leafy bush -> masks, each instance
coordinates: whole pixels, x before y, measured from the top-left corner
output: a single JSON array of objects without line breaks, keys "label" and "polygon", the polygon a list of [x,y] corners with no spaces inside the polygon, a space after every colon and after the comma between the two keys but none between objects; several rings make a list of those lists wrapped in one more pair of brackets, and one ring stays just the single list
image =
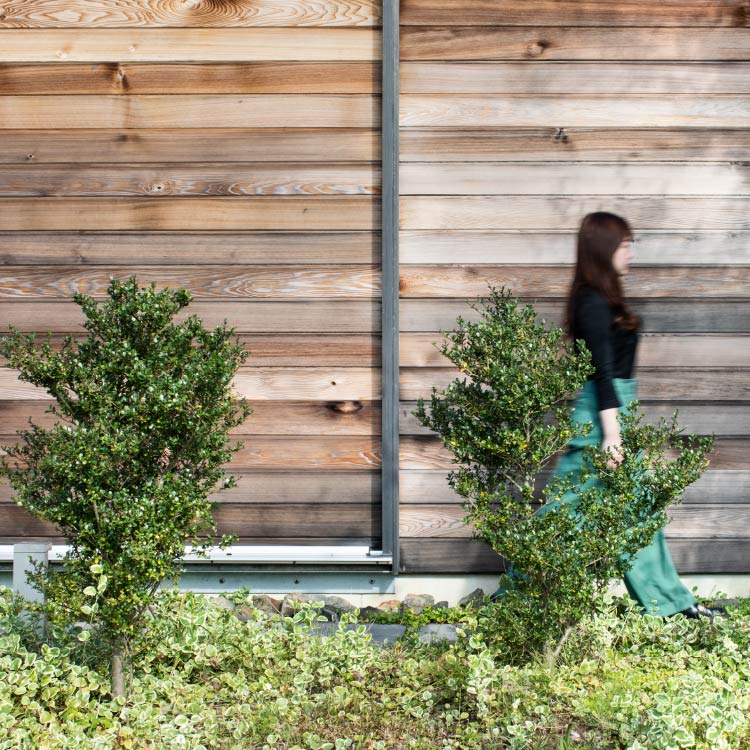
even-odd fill
[{"label": "leafy bush", "polygon": [[[57,403],[48,410],[61,420],[48,430],[35,425],[21,433],[21,444],[6,448],[14,463],[4,459],[0,471],[8,477],[20,504],[35,515],[58,526],[71,545],[61,573],[38,570],[31,579],[46,596],[45,612],[52,623],[74,623],[84,618],[95,624],[112,650],[112,687],[115,694],[123,693],[122,660],[141,631],[143,616],[163,578],[178,579],[185,543],[204,538],[199,550],[214,542],[211,492],[235,484],[222,467],[240,445],[227,446],[228,431],[252,412],[243,400],[238,403],[229,390],[233,375],[248,354],[240,344],[230,342],[231,330],[222,325],[209,332],[194,315],[177,324],[171,320],[192,299],[186,290],[140,289],[134,276],[123,282],[113,280],[107,291],[109,298],[102,303],[80,293],[73,298],[85,313],[88,337],[80,342],[66,336],[59,352],[52,350],[49,337],[37,347],[34,335],[22,335],[14,328],[0,348],[10,366],[20,369],[21,379],[45,388]],[[82,641],[90,637],[91,629],[80,631]]]},{"label": "leafy bush", "polygon": [[292,617],[278,618],[244,607],[225,609],[198,595],[171,592],[161,595],[148,615],[155,625],[148,648],[136,664],[130,697],[111,699],[105,672],[82,665],[91,644],[71,640],[39,645],[32,631],[17,631],[20,604],[7,590],[0,590],[0,750],[154,750],[167,747],[191,750],[467,750],[561,750],[570,747],[598,750],[750,748],[750,631],[742,607],[709,625],[679,617],[666,622],[642,616],[631,606],[618,616],[618,601],[583,619],[563,646],[556,663],[539,658],[518,667],[502,662],[494,638],[484,638],[480,621],[487,613],[471,613],[456,645],[379,648],[362,627],[316,638],[309,633],[318,616],[311,602]]},{"label": "leafy bush", "polygon": [[[676,422],[645,426],[634,402],[629,415],[620,414],[623,462],[609,467],[612,456],[595,445],[586,448],[580,486],[569,478],[560,477],[542,488],[542,472],[570,440],[589,433],[593,425],[575,423],[566,402],[592,372],[589,352],[564,342],[562,330],[539,323],[532,305],[520,306],[508,290],[490,288],[490,295],[480,310],[481,320],[469,323],[459,316],[455,330],[447,334],[439,349],[463,374],[442,390],[432,389],[429,414],[421,398],[414,413],[421,423],[437,433],[460,467],[449,474],[448,482],[465,501],[467,517],[477,535],[520,571],[507,586],[502,607],[497,608],[496,633],[507,643],[507,655],[520,658],[562,636],[592,609],[612,578],[621,576],[632,563],[632,555],[650,543],[655,533],[667,522],[666,509],[705,469],[712,439],[690,436],[683,445]],[[665,457],[668,450],[678,451],[675,460]]]}]

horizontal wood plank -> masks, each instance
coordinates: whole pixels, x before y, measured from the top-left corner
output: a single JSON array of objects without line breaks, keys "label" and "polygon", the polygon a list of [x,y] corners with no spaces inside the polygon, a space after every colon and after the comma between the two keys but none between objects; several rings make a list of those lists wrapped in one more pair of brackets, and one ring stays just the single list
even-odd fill
[{"label": "horizontal wood plank", "polygon": [[[669,333],[736,334],[750,334],[750,306],[747,302],[730,300],[706,302],[698,297],[680,300],[673,299],[659,300],[631,300],[632,307],[642,318],[643,332],[665,334]],[[401,301],[399,322],[402,332],[436,331],[444,328],[453,329],[457,315],[467,317],[474,315],[465,300],[426,300],[412,299]],[[532,302],[541,318],[557,325],[562,325],[563,305],[561,300],[520,299],[521,302]],[[404,346],[408,347],[408,338],[402,335],[402,362],[404,354]]]},{"label": "horizontal wood plank", "polygon": [[749,19],[746,4],[741,0],[670,0],[656,4],[645,0],[626,0],[615,4],[601,0],[526,0],[522,3],[505,0],[402,0],[401,23],[411,25],[526,25],[531,20],[540,26],[576,25],[581,26],[647,26],[746,27]]},{"label": "horizontal wood plank", "polygon": [[[223,503],[214,512],[214,518],[221,534],[251,535],[277,537],[329,538],[333,531],[343,537],[363,538],[380,535],[380,509],[358,504],[309,506],[305,504],[275,505],[254,505]],[[57,536],[60,532],[55,526],[37,518],[20,506],[6,504],[0,504],[0,526],[5,534],[9,533],[15,536]]]},{"label": "horizontal wood plank", "polygon": [[182,166],[153,164],[134,167],[125,165],[92,167],[50,166],[0,167],[0,197],[106,197],[163,196],[182,197],[280,195],[380,195],[380,170],[372,164],[260,164],[229,164],[224,166],[196,164]]},{"label": "horizontal wood plank", "polygon": [[750,196],[694,197],[668,196],[637,197],[629,196],[613,196],[605,198],[592,196],[405,196],[400,199],[400,229],[527,229],[542,230],[577,229],[582,217],[592,211],[605,210],[625,215],[637,231],[658,229],[713,230],[750,230]]},{"label": "horizontal wood plank", "polygon": [[[406,163],[400,167],[400,195],[545,195],[549,194],[570,195],[741,195],[750,193],[750,164],[691,164],[581,164],[577,162],[549,164],[527,164],[475,162],[436,162],[430,163]],[[29,175],[19,170],[6,172],[18,185],[24,178],[29,181]],[[0,172],[0,182],[9,182],[3,177],[6,173]]]},{"label": "horizontal wood plank", "polygon": [[681,61],[747,61],[750,57],[750,40],[745,30],[738,28],[703,28],[699,33],[689,28],[668,28],[646,27],[629,29],[612,27],[588,28],[572,25],[557,27],[524,26],[520,27],[500,26],[487,27],[466,25],[449,27],[437,25],[424,27],[402,26],[400,36],[400,56],[402,61],[454,60],[459,61],[492,60],[527,61],[545,60],[556,61]]},{"label": "horizontal wood plank", "polygon": [[[365,333],[319,333],[310,331],[305,333],[237,334],[236,339],[252,354],[246,363],[252,366],[312,367],[331,366],[340,367],[365,366],[378,367],[380,363],[380,341],[378,335]],[[53,351],[60,351],[63,336],[55,333],[50,340],[50,345]],[[83,330],[72,334],[77,338],[85,338]],[[36,341],[46,340],[46,336],[40,334]],[[0,365],[6,364],[7,360],[0,356]],[[220,306],[218,312],[222,311],[224,306]]]},{"label": "horizontal wood plank", "polygon": [[[224,318],[241,333],[272,333],[373,333],[381,331],[380,300],[307,300],[291,301],[253,300],[238,302],[194,302],[175,319],[180,320],[188,314],[194,314],[201,318],[206,326],[222,325]],[[0,319],[25,332],[50,332],[83,334],[84,318],[79,307],[72,302],[0,302]]]},{"label": "horizontal wood plank", "polygon": [[[380,399],[380,374],[378,369],[365,367],[253,367],[243,366],[232,380],[233,393],[251,400],[274,401],[371,401]],[[4,368],[0,372],[0,400],[36,400],[49,401],[51,397],[46,390],[18,379],[18,373],[16,369]]]},{"label": "horizontal wood plank", "polygon": [[750,159],[750,130],[743,128],[728,129],[716,128],[660,128],[640,129],[618,126],[603,128],[540,127],[536,128],[501,127],[441,128],[404,128],[399,132],[400,162],[433,162],[438,156],[441,161],[509,161],[526,162],[541,161],[545,163],[557,161],[612,161],[630,163],[640,161],[688,161],[692,163],[723,161],[742,161]]},{"label": "horizontal wood plank", "polygon": [[[671,508],[669,512],[670,521],[665,528],[667,538],[686,539],[723,539],[750,536],[750,504],[732,504],[728,505],[694,505],[682,507],[678,506]],[[467,513],[461,506],[451,505],[401,504],[399,511],[400,536],[404,539],[413,538],[471,538],[473,534],[473,526],[464,522]]]},{"label": "horizontal wood plank", "polygon": [[201,3],[187,4],[174,0],[99,0],[94,4],[81,0],[14,0],[13,4],[5,8],[0,28],[48,28],[167,27],[338,26],[374,26],[380,24],[380,3],[373,0],[265,0],[261,3],[233,3],[229,4]]},{"label": "horizontal wood plank", "polygon": [[[473,264],[555,265],[574,264],[576,254],[576,235],[573,231],[541,232],[529,231],[473,230],[401,231],[399,238],[399,256],[402,264],[453,264],[458,256],[462,263]],[[637,231],[634,249],[635,262],[640,266],[707,265],[750,265],[750,232],[736,231],[712,232],[650,232]],[[0,239],[0,254],[4,245]]]},{"label": "horizontal wood plank", "polygon": [[250,198],[221,197],[184,199],[171,197],[159,198],[6,198],[0,199],[0,231],[17,230],[205,230],[286,229],[300,231],[329,230],[371,230],[379,225],[379,203],[370,197],[348,197],[258,196]]},{"label": "horizontal wood plank", "polygon": [[208,264],[235,265],[265,263],[272,257],[275,265],[300,264],[376,264],[380,257],[380,237],[378,233],[365,231],[299,233],[278,231],[237,233],[222,232],[208,233],[144,233],[126,232],[117,234],[72,232],[64,233],[13,232],[0,234],[0,263],[7,265],[125,265],[129,267],[155,265],[204,265]]},{"label": "horizontal wood plank", "polygon": [[14,129],[60,129],[89,128],[94,124],[100,128],[112,129],[133,128],[209,128],[218,122],[223,127],[248,128],[278,127],[299,128],[375,128],[379,126],[379,97],[361,94],[326,95],[322,94],[201,95],[176,94],[172,96],[150,95],[136,95],[125,97],[114,95],[88,96],[72,95],[20,96],[0,96],[0,119],[6,127]]},{"label": "horizontal wood plank", "polygon": [[[536,267],[504,265],[423,265],[401,264],[398,287],[402,298],[424,297],[437,299],[441,297],[478,297],[487,294],[488,285],[509,287],[516,295],[524,297],[566,297],[572,281],[573,271],[571,266],[551,266]],[[629,296],[641,298],[660,297],[746,298],[750,296],[750,266],[699,267],[644,267],[632,266],[624,288]],[[15,271],[11,268],[8,273],[13,276]],[[4,290],[0,284],[0,296]]]},{"label": "horizontal wood plank", "polygon": [[[746,504],[750,495],[750,470],[711,470],[705,472],[701,478],[687,488],[683,494],[681,501],[686,504]],[[399,475],[400,499],[402,503],[411,504],[452,504],[461,503],[462,499],[447,483],[448,472],[438,471],[402,470]],[[544,471],[539,479],[541,487],[550,479],[551,471]]]},{"label": "horizontal wood plank", "polygon": [[0,299],[68,299],[78,292],[101,298],[105,298],[112,278],[125,278],[136,273],[140,284],[158,283],[161,287],[178,288],[189,288],[196,299],[251,298],[287,299],[306,298],[367,298],[380,296],[380,269],[370,265],[339,264],[328,266],[313,264],[304,266],[287,264],[277,265],[246,265],[240,266],[135,266],[51,267],[5,266],[0,277]]},{"label": "horizontal wood plank", "polygon": [[750,115],[750,97],[741,95],[692,96],[688,95],[613,95],[603,93],[598,95],[540,96],[530,94],[510,96],[487,94],[479,96],[417,94],[404,94],[399,97],[399,122],[401,127],[468,127],[489,126],[543,127],[551,123],[559,127],[612,127],[627,122],[630,127],[744,127]]},{"label": "horizontal wood plank", "polygon": [[380,91],[380,64],[365,62],[320,63],[277,62],[199,63],[118,63],[84,64],[74,63],[0,64],[0,91],[7,95],[57,95],[62,91],[70,95],[204,94],[365,93],[375,93]]},{"label": "horizontal wood plank", "polygon": [[529,65],[524,62],[495,63],[485,62],[406,62],[400,66],[400,94],[524,94],[565,96],[572,94],[679,94],[750,94],[750,66],[746,63],[688,63],[681,65],[658,63],[575,63],[557,62]]},{"label": "horizontal wood plank", "polygon": [[[750,399],[750,372],[743,370],[682,368],[646,369],[639,368],[634,372],[638,382],[638,395],[640,399],[648,401],[741,401]],[[465,377],[457,368],[418,367],[420,368],[401,367],[400,375],[401,397],[408,400],[429,397],[433,386],[443,388],[456,377]]]},{"label": "horizontal wood plank", "polygon": [[[362,472],[380,472],[381,450],[379,438],[374,436],[290,436],[262,435],[246,441],[243,447],[233,454],[232,461],[224,466],[233,472],[252,469],[293,471],[316,470],[331,472],[355,470]],[[9,446],[14,441],[6,441]]]},{"label": "horizontal wood plank", "polygon": [[[750,404],[696,403],[692,402],[660,403],[641,401],[640,409],[646,423],[656,424],[661,417],[670,421],[674,412],[678,411],[678,423],[688,434],[711,435],[726,437],[750,437]],[[417,405],[417,401],[401,401],[399,408],[399,430],[402,435],[433,435],[432,430],[421,424],[414,414]],[[426,397],[426,411],[430,412],[430,399]]]},{"label": "horizontal wood plank", "polygon": [[16,29],[2,34],[1,62],[150,62],[293,61],[370,61],[380,59],[380,31],[369,28],[254,28],[188,29],[175,28],[153,29],[83,29],[54,30],[40,29]]},{"label": "horizontal wood plank", "polygon": [[[318,402],[294,401],[263,401],[251,400],[247,402],[253,411],[245,421],[230,431],[231,438],[249,436],[252,441],[259,435],[380,435],[381,412],[380,403],[369,401],[340,401]],[[47,411],[50,404],[44,401],[0,401],[0,434],[10,436],[29,427],[29,420],[45,429],[61,421]]]},{"label": "horizontal wood plank", "polygon": [[[479,540],[467,539],[413,539],[403,541],[400,546],[400,572],[413,574],[424,573],[436,574],[443,573],[500,573],[504,568],[504,564],[494,551]],[[669,547],[678,572],[682,574],[697,573],[703,574],[718,573],[750,573],[750,559],[747,554],[747,541],[743,539],[705,540],[693,539],[687,540],[669,539]]]},{"label": "horizontal wood plank", "polygon": [[204,129],[152,129],[147,122],[146,129],[105,130],[86,128],[67,130],[39,129],[3,130],[3,148],[0,152],[0,163],[15,164],[75,164],[92,162],[127,163],[243,162],[374,161],[380,158],[380,133],[370,128],[310,128],[298,129],[276,128],[223,128],[208,126]]},{"label": "horizontal wood plank", "polygon": [[[254,469],[237,472],[233,467],[229,473],[237,479],[237,486],[214,493],[209,498],[215,502],[252,505],[259,504],[273,504],[281,506],[291,503],[311,505],[330,504],[374,505],[380,507],[381,480],[379,472],[344,471],[316,471],[308,469],[289,471]],[[0,503],[14,503],[15,494],[6,479],[0,481]]]},{"label": "horizontal wood plank", "polygon": [[[452,469],[456,466],[452,462],[452,453],[442,446],[441,441],[436,437],[420,436],[403,436],[400,440],[400,470],[441,470]],[[748,471],[750,467],[750,439],[718,438],[714,444],[714,450],[710,457],[710,468],[714,470],[733,470]]]}]

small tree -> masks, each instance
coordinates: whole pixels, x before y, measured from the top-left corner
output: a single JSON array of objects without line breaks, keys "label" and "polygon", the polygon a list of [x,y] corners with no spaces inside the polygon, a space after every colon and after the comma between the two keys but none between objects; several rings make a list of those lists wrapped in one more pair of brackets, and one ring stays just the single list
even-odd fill
[{"label": "small tree", "polygon": [[[475,534],[515,566],[517,572],[495,614],[498,628],[516,649],[520,644],[539,646],[561,637],[592,608],[612,577],[619,576],[632,564],[632,558],[666,522],[666,509],[705,469],[712,439],[691,437],[681,447],[675,418],[671,424],[643,425],[634,401],[629,415],[620,417],[624,462],[610,466],[612,456],[596,446],[587,448],[579,484],[563,477],[543,487],[543,471],[572,438],[590,433],[592,424],[575,424],[566,402],[593,371],[589,351],[563,342],[562,330],[539,323],[532,305],[519,306],[509,290],[490,288],[490,297],[480,311],[481,320],[469,323],[459,316],[456,330],[448,333],[439,350],[467,377],[453,380],[445,390],[432,389],[429,415],[421,398],[414,415],[438,434],[461,468],[449,473],[448,482],[465,501],[466,521],[473,524]],[[666,458],[668,448],[679,448],[675,459]]]},{"label": "small tree", "polygon": [[[13,328],[0,347],[10,366],[20,370],[20,378],[47,389],[57,402],[48,410],[61,420],[48,430],[35,425],[21,433],[21,444],[6,448],[14,463],[4,458],[0,471],[8,477],[20,504],[36,516],[57,525],[70,543],[62,572],[35,572],[30,578],[45,594],[47,615],[56,622],[71,623],[86,615],[95,624],[111,653],[112,695],[124,694],[123,662],[143,626],[143,616],[163,579],[178,580],[185,542],[196,543],[199,554],[214,543],[211,492],[235,485],[234,477],[226,476],[222,467],[241,444],[227,445],[228,430],[242,422],[252,411],[244,401],[234,399],[229,388],[234,374],[248,353],[240,343],[229,341],[233,331],[224,325],[208,331],[194,315],[177,324],[171,320],[192,298],[187,290],[140,289],[133,275],[123,282],[112,280],[107,292],[110,298],[100,304],[86,295],[76,293],[74,300],[85,312],[88,337],[81,341],[65,336],[60,352],[52,351],[49,337],[37,347],[34,335],[23,335]],[[78,637],[85,641],[91,632],[83,630]]]}]

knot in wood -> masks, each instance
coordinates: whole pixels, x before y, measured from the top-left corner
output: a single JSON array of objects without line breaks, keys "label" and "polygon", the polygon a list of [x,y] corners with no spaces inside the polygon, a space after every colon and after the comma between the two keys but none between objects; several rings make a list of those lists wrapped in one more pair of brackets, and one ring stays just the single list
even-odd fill
[{"label": "knot in wood", "polygon": [[332,402],[329,406],[330,410],[345,414],[360,412],[363,408],[362,402],[358,401],[341,401],[337,402]]}]

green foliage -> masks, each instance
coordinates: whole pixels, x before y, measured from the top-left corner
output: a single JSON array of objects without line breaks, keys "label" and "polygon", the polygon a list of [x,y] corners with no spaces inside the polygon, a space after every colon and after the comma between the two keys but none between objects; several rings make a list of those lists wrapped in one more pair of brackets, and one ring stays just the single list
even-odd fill
[{"label": "green foliage", "polygon": [[[137,663],[130,697],[111,700],[104,672],[81,663],[90,643],[57,639],[61,630],[40,646],[31,631],[19,626],[20,603],[6,589],[0,592],[0,750],[149,750],[174,747],[189,750],[501,750],[566,750],[573,747],[589,750],[669,750],[676,748],[749,750],[750,744],[750,629],[741,607],[711,625],[679,617],[666,621],[641,616],[632,606],[619,615],[617,601],[578,623],[554,664],[541,658],[516,667],[502,662],[493,639],[484,637],[479,622],[487,613],[471,614],[456,645],[379,648],[363,629],[338,629],[323,638],[309,635],[318,617],[314,604],[305,604],[293,617],[275,618],[257,610],[227,610],[198,595],[170,592],[161,595],[146,616],[151,626],[148,646]],[[346,616],[343,623],[356,623],[356,617]]]},{"label": "green foliage", "polygon": [[35,515],[58,526],[71,546],[61,573],[36,573],[32,579],[47,597],[47,615],[53,623],[90,620],[114,646],[125,647],[141,630],[141,619],[162,579],[178,577],[185,543],[202,541],[199,550],[213,542],[212,492],[235,484],[222,467],[240,446],[227,444],[228,429],[242,422],[251,411],[244,401],[237,402],[230,392],[231,379],[248,354],[241,345],[230,340],[233,331],[224,325],[208,331],[194,315],[177,324],[171,320],[192,299],[186,290],[140,289],[134,276],[123,282],[112,280],[102,304],[81,293],[73,298],[86,316],[87,337],[81,341],[66,336],[60,351],[53,351],[49,337],[41,344],[14,329],[2,342],[0,350],[24,380],[45,388],[57,403],[48,410],[60,420],[47,430],[35,425],[21,433],[21,444],[5,449],[14,462],[4,459],[0,471],[9,478],[19,504]]},{"label": "green foliage", "polygon": [[[683,446],[675,419],[645,426],[633,402],[630,415],[620,415],[624,461],[618,467],[607,466],[611,456],[597,447],[586,448],[580,491],[570,478],[561,478],[542,488],[542,472],[571,439],[588,434],[593,425],[574,422],[566,403],[592,371],[589,351],[564,342],[562,330],[539,323],[532,305],[519,306],[509,290],[490,288],[490,296],[481,310],[481,320],[469,323],[459,316],[456,330],[447,333],[439,351],[454,363],[465,377],[455,379],[444,390],[432,389],[429,414],[421,398],[414,413],[421,423],[437,433],[460,467],[449,474],[448,482],[465,501],[466,518],[478,536],[522,572],[509,581],[506,576],[503,606],[496,609],[495,633],[507,644],[506,654],[520,658],[558,638],[592,609],[611,578],[621,576],[638,550],[650,543],[654,533],[666,523],[666,509],[705,469],[712,439],[689,437]],[[676,459],[666,458],[670,448],[678,450]]]}]

